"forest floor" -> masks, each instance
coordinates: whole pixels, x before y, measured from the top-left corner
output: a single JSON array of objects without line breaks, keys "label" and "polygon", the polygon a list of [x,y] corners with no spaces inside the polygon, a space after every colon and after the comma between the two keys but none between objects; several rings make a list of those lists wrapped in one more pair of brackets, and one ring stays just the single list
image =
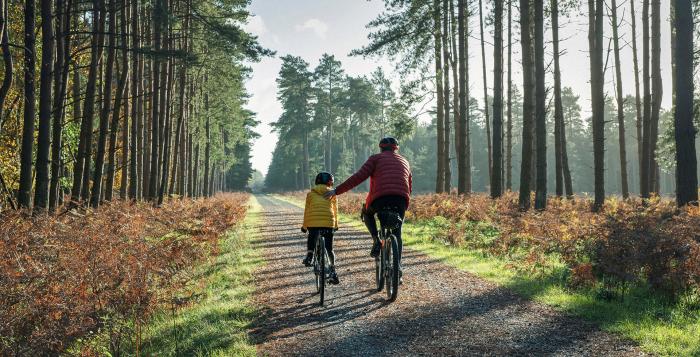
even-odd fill
[{"label": "forest floor", "polygon": [[342,221],[334,243],[340,285],[328,286],[326,294],[326,306],[319,307],[312,272],[301,264],[305,251],[305,237],[299,230],[303,212],[300,207],[271,196],[255,196],[262,207],[258,236],[250,242],[260,253],[265,263],[253,273],[256,286],[254,301],[262,311],[251,332],[252,341],[257,345],[258,354],[271,356],[298,355],[496,355],[644,355],[633,342],[603,331],[591,323],[528,300],[506,289],[449,266],[418,251],[406,249],[403,256],[404,282],[395,303],[386,303],[385,294],[374,290],[374,264],[369,255],[370,242],[368,235],[349,219]]}]

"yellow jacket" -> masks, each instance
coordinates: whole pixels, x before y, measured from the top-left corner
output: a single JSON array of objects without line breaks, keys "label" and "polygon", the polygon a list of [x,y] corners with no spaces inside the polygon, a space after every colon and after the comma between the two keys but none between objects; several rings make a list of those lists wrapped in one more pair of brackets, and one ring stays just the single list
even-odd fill
[{"label": "yellow jacket", "polygon": [[306,198],[303,224],[302,228],[307,228],[311,227],[316,228],[338,228],[337,211],[337,197],[334,196],[332,199],[328,200],[323,197],[325,193],[331,190],[331,188],[320,183],[311,189]]}]

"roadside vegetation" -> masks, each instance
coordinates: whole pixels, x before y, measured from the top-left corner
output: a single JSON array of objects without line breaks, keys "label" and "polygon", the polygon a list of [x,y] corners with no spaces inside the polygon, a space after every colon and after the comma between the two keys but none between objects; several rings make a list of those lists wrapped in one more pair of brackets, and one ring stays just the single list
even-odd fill
[{"label": "roadside vegetation", "polygon": [[[0,308],[0,355],[44,355],[68,352],[83,355],[118,355],[129,350],[140,351],[156,345],[145,338],[154,339],[152,331],[146,328],[154,315],[161,316],[165,310],[175,315],[180,308],[210,297],[205,293],[215,289],[226,269],[239,269],[238,265],[218,268],[213,264],[224,259],[236,259],[246,251],[231,253],[237,243],[232,232],[220,240],[221,235],[245,219],[249,196],[245,194],[220,194],[212,198],[195,200],[169,200],[158,209],[149,204],[120,201],[106,204],[97,210],[89,210],[83,214],[71,212],[62,215],[29,217],[23,211],[4,211],[0,218]],[[211,272],[203,272],[202,267],[213,267]],[[240,293],[233,290],[232,297]]]},{"label": "roadside vegetation", "polygon": [[[700,211],[689,207],[677,213],[674,201],[655,199],[642,206],[641,202],[609,199],[601,213],[592,213],[587,199],[551,200],[548,210],[543,212],[518,210],[517,194],[508,194],[494,201],[485,195],[458,196],[443,194],[439,195],[420,195],[413,197],[407,216],[405,241],[406,246],[426,253],[450,265],[511,289],[528,298],[595,322],[608,331],[619,333],[636,341],[644,350],[664,355],[697,355],[700,351],[700,282],[697,278],[700,271],[700,231]],[[339,198],[339,210],[357,223],[358,212],[365,198],[365,194],[346,194]],[[294,192],[286,199],[298,203],[303,195]]]}]

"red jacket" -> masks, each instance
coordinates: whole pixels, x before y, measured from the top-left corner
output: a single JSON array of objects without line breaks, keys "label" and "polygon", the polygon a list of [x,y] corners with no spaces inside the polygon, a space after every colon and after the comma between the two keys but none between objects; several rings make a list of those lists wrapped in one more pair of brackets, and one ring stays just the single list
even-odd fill
[{"label": "red jacket", "polygon": [[393,151],[385,151],[371,156],[370,156],[358,171],[342,183],[336,187],[335,192],[339,195],[348,191],[370,178],[370,190],[365,204],[369,206],[376,198],[389,195],[396,195],[405,197],[408,203],[412,189],[412,176],[409,163],[404,157]]}]

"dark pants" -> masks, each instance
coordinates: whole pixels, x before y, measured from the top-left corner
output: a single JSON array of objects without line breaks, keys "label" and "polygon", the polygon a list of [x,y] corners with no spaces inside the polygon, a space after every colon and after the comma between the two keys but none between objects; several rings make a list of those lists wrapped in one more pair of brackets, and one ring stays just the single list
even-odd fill
[{"label": "dark pants", "polygon": [[[378,244],[378,232],[377,223],[375,217],[376,213],[384,208],[395,208],[399,210],[397,212],[403,221],[407,207],[407,201],[405,197],[401,196],[390,195],[388,196],[382,196],[377,198],[371,203],[369,207],[365,207],[362,212],[362,218],[373,239],[375,244]],[[399,256],[401,256],[402,250],[402,240],[401,235],[402,227],[400,224],[398,228],[393,231],[397,239],[399,250]]]},{"label": "dark pants", "polygon": [[318,236],[322,234],[325,239],[324,241],[326,250],[328,254],[329,260],[330,265],[334,267],[335,257],[333,250],[333,228],[319,228],[309,227],[308,229],[307,248],[309,252],[314,252],[316,245]]}]

